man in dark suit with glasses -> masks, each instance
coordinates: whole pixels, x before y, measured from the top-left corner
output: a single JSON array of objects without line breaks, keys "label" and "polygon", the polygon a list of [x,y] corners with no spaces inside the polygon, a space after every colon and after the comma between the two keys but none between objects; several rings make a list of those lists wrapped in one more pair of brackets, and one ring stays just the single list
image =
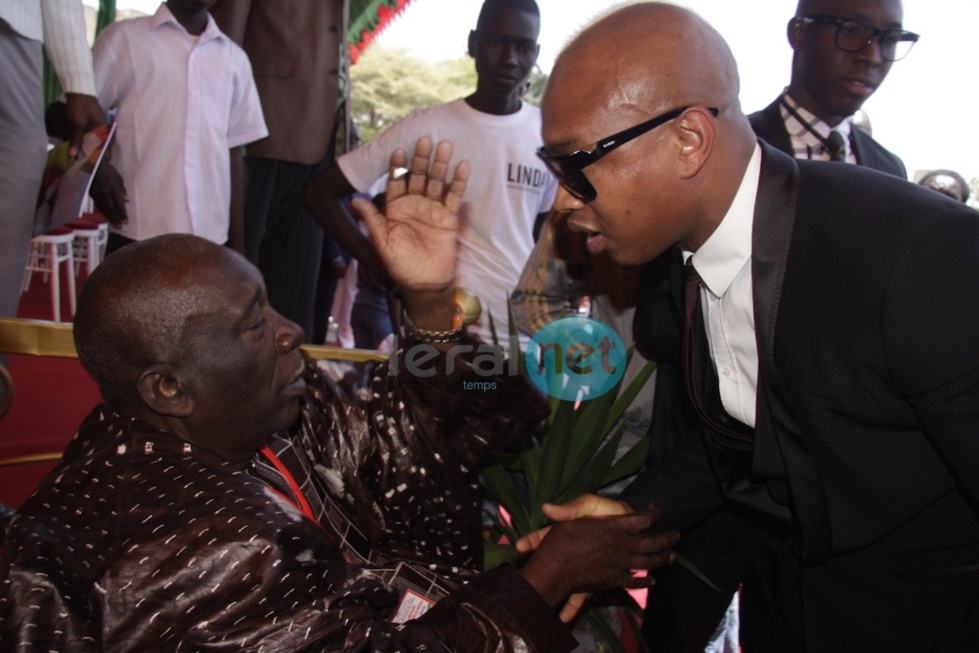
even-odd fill
[{"label": "man in dark suit with glasses", "polygon": [[884,81],[893,63],[902,59],[908,54],[919,36],[902,28],[902,5],[900,0],[800,0],[795,16],[788,23],[787,34],[793,53],[791,81],[785,91],[769,107],[748,116],[753,128],[760,137],[795,158],[842,161],[862,165],[904,178],[908,176],[902,161],[853,124],[852,117]]}]

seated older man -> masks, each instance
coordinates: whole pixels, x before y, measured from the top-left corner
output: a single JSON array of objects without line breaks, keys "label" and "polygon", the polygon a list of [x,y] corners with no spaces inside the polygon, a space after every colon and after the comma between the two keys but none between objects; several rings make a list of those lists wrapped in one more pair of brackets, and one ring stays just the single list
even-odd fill
[{"label": "seated older man", "polygon": [[[80,299],[75,334],[80,360],[99,385],[105,401],[87,417],[57,468],[17,512],[0,566],[0,640],[17,650],[370,651],[560,651],[576,646],[553,609],[571,593],[618,585],[641,586],[630,570],[668,563],[674,536],[649,536],[650,514],[559,524],[520,571],[501,569],[478,576],[478,510],[471,484],[479,460],[540,420],[541,408],[518,377],[496,377],[496,392],[465,393],[463,383],[478,371],[460,358],[448,374],[438,358],[465,336],[451,296],[457,217],[469,168],[460,164],[452,181],[446,181],[451,145],[440,145],[429,175],[432,145],[420,140],[408,175],[391,182],[385,216],[366,203],[359,205],[379,252],[403,290],[410,344],[431,346],[439,372],[430,378],[408,378],[410,365],[379,366],[365,396],[348,396],[299,354],[303,331],[270,308],[259,272],[236,253],[192,236],[170,235],[138,243],[109,257],[89,279]],[[406,155],[398,151],[392,164],[406,166]]]}]

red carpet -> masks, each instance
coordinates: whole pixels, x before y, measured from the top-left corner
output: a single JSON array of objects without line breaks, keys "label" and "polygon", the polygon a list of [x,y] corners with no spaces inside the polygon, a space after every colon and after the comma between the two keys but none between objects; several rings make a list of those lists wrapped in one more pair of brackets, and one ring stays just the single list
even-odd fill
[{"label": "red carpet", "polygon": [[[12,355],[8,359],[8,367],[15,383],[15,398],[10,412],[0,420],[0,460],[30,454],[60,452],[75,433],[80,422],[99,400],[98,390],[76,359],[52,358]],[[24,465],[0,467],[0,503],[15,507],[19,505],[55,463],[31,463]],[[18,317],[53,320],[49,286],[35,273],[29,292],[22,295]],[[62,282],[62,320],[67,319],[71,314],[63,277]],[[84,278],[83,271],[79,283],[79,290]]]}]

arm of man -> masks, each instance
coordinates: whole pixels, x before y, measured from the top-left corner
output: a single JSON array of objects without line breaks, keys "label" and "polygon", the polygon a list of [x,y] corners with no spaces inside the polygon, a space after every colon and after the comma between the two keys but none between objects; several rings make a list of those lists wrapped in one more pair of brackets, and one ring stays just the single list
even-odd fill
[{"label": "arm of man", "polygon": [[[450,333],[459,329],[458,312],[451,295],[457,245],[458,213],[468,177],[468,163],[459,164],[451,181],[446,178],[452,150],[451,143],[441,142],[436,149],[428,138],[419,141],[409,163],[406,152],[398,150],[391,157],[391,169],[408,167],[408,175],[390,175],[384,215],[371,202],[357,198],[353,204],[367,226],[385,264],[404,291],[405,312],[417,330],[427,333]],[[583,520],[556,525],[540,542],[539,549],[519,574],[549,606],[556,606],[571,593],[615,586],[639,586],[650,581],[633,576],[631,569],[651,568],[667,563],[673,558],[668,551],[675,541],[675,535],[645,536],[654,519],[650,514],[641,513],[602,520]],[[448,626],[452,634],[442,641],[455,641],[452,637],[463,636],[461,650],[481,650],[482,632],[469,628],[458,629],[459,611],[455,603],[457,593],[465,594],[482,584],[481,595],[491,591],[486,583],[491,574],[451,594],[411,627],[428,629],[430,621]],[[445,354],[454,344],[432,337],[430,345]],[[496,575],[510,573],[501,569]],[[434,162],[428,167],[434,150]],[[537,601],[528,599],[531,606]]]},{"label": "arm of man", "polygon": [[391,276],[380,260],[373,244],[360,230],[356,218],[348,210],[344,200],[358,191],[344,174],[338,164],[334,162],[325,170],[309,181],[304,192],[304,201],[307,209],[335,241],[354,258],[387,286],[393,286]]},{"label": "arm of man", "polygon": [[[112,143],[93,179],[90,194],[98,210],[116,227],[128,223],[128,195],[123,176],[112,163],[112,154],[116,144],[116,138]],[[112,74],[117,68],[119,60],[113,39],[113,29],[107,29],[101,33],[93,46],[91,55],[98,98],[102,102],[111,107],[118,103],[121,95],[119,77]]]},{"label": "arm of man", "polygon": [[244,256],[244,207],[247,185],[247,174],[242,147],[231,147],[229,153],[231,191],[230,202],[230,216],[228,246]]},{"label": "arm of man", "polygon": [[92,56],[87,43],[83,6],[80,0],[41,0],[45,46],[49,57],[65,92],[67,117],[71,126],[70,145],[69,153],[74,155],[80,147],[85,133],[106,123],[105,114],[96,97],[96,89],[92,63]]},{"label": "arm of man", "polygon": [[[979,303],[979,276],[973,273],[979,261],[979,213],[948,202],[945,214],[929,217],[894,262],[881,307],[882,339],[890,377],[910,404],[925,436],[956,483],[958,490],[975,513],[979,500],[979,443],[976,436],[979,419]],[[947,548],[946,568],[933,570],[934,585],[929,590],[943,596],[974,597],[974,559],[956,559],[957,551],[973,551],[969,546]],[[963,621],[950,630],[936,651],[978,650],[979,646],[979,603],[974,601]],[[934,488],[935,473],[928,474]],[[934,461],[928,461],[930,471],[935,469]]]},{"label": "arm of man", "polygon": [[586,290],[582,280],[570,274],[568,262],[558,245],[558,230],[566,228],[566,216],[555,215],[546,221],[533,250],[525,265],[510,301],[517,328],[522,332],[532,335],[552,321],[571,314],[571,297]]},{"label": "arm of man", "polygon": [[979,308],[975,299],[979,294],[979,276],[959,271],[975,269],[979,249],[979,217],[973,210],[949,203],[947,211],[919,229],[895,261],[882,304],[883,341],[888,368],[901,391],[913,407],[925,433],[963,492],[976,506],[979,499],[979,443],[974,436],[979,419]]}]

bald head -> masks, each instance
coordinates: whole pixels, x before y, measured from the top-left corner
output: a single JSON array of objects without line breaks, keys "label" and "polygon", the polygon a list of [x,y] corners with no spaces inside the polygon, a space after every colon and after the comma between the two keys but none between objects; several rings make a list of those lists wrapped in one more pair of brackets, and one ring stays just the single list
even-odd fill
[{"label": "bald head", "polygon": [[552,160],[580,149],[591,150],[599,141],[662,116],[672,116],[634,138],[615,142],[616,149],[580,170],[595,191],[576,203],[561,191],[555,203],[556,209],[574,211],[571,227],[599,233],[603,238],[593,240],[592,250],[605,249],[622,265],[635,265],[650,259],[677,242],[692,248],[713,231],[730,205],[757,140],[738,103],[739,81],[736,63],[728,45],[717,31],[692,11],[666,3],[647,2],[628,5],[601,18],[574,38],[557,59],[543,99],[543,141]]},{"label": "bald head", "polygon": [[[583,85],[593,92],[605,91],[610,97],[608,103],[623,102],[643,105],[647,111],[655,112],[682,105],[703,104],[724,109],[737,106],[739,87],[737,67],[731,51],[718,32],[691,11],[672,5],[660,3],[637,3],[613,12],[590,26],[569,43],[558,59],[548,85],[549,89],[563,89],[566,84]],[[605,99],[607,95],[599,95],[592,99]]]},{"label": "bald head", "polygon": [[79,299],[74,328],[74,338],[81,362],[98,384],[106,401],[121,408],[138,402],[137,381],[141,372],[156,362],[174,363],[185,354],[183,345],[188,324],[194,316],[204,315],[213,308],[213,296],[204,289],[206,283],[234,254],[228,249],[194,236],[171,234],[132,244],[107,257],[87,280]]}]

